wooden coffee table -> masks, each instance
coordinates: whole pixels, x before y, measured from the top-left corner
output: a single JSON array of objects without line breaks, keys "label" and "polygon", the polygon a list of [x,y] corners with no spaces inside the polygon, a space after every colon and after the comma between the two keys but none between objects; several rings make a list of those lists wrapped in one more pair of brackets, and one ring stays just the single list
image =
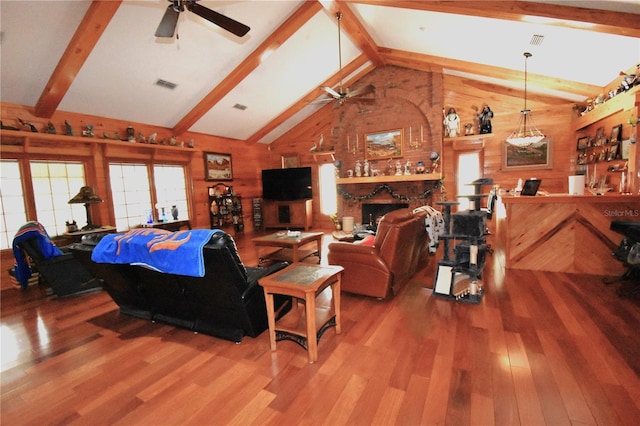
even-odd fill
[{"label": "wooden coffee table", "polygon": [[[320,260],[323,232],[300,232],[300,236],[290,236],[284,231],[252,239],[256,250],[256,255],[260,264],[264,260],[288,261],[295,263],[300,261],[312,255],[317,255]],[[266,255],[260,255],[260,247],[275,247],[279,249]],[[316,243],[316,250],[301,250],[302,247],[312,242]]]},{"label": "wooden coffee table", "polygon": [[[263,287],[265,295],[268,319],[271,350],[276,351],[276,341],[285,340],[294,341],[308,351],[308,361],[312,363],[318,360],[318,342],[321,337],[328,327],[335,326],[337,335],[341,333],[340,310],[340,302],[341,280],[344,268],[336,265],[325,266],[297,263],[259,280],[259,284]],[[297,304],[276,323],[274,307],[274,294],[285,295],[304,300],[304,313]],[[328,288],[331,292],[331,302],[328,307],[326,301],[328,294],[317,297]]]}]

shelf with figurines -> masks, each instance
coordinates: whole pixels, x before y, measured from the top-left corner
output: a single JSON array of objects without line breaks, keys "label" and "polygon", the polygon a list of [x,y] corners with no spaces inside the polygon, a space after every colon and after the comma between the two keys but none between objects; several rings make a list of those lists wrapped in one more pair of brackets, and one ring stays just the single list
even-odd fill
[{"label": "shelf with figurines", "polygon": [[195,143],[193,139],[185,142],[173,136],[160,138],[156,132],[152,133],[148,136],[144,136],[141,132],[136,133],[132,126],[126,128],[124,138],[119,131],[112,132],[102,131],[99,135],[92,125],[84,125],[81,131],[81,135],[76,135],[71,125],[65,120],[63,134],[58,133],[54,125],[50,121],[40,132],[35,124],[18,119],[23,129],[0,122],[1,129],[0,142],[3,151],[29,151],[31,147],[40,146],[46,147],[53,143],[58,144],[68,143],[75,144],[97,144],[122,146],[126,144],[144,149],[184,150],[183,151],[193,150]]}]

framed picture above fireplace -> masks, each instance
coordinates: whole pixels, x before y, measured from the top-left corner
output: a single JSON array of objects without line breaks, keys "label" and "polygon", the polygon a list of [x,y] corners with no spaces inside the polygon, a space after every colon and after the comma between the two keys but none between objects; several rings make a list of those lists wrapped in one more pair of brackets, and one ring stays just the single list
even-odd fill
[{"label": "framed picture above fireplace", "polygon": [[402,156],[403,134],[403,129],[398,129],[365,134],[365,148],[366,158],[369,160],[374,160],[401,157]]}]

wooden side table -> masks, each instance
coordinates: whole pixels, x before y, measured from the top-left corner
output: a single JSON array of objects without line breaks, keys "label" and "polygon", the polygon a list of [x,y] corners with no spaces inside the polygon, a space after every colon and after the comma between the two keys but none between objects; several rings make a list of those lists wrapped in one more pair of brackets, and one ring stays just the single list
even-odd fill
[{"label": "wooden side table", "polygon": [[[271,350],[276,350],[276,341],[283,340],[292,340],[308,351],[308,359],[310,363],[317,361],[319,340],[328,327],[335,326],[337,335],[341,333],[340,305],[341,280],[344,268],[340,266],[332,265],[327,266],[311,265],[297,263],[260,280],[260,285],[264,288],[267,310]],[[295,307],[275,324],[274,294],[285,295],[304,300],[304,315]],[[316,303],[317,297],[329,286],[332,292],[331,306]]]}]

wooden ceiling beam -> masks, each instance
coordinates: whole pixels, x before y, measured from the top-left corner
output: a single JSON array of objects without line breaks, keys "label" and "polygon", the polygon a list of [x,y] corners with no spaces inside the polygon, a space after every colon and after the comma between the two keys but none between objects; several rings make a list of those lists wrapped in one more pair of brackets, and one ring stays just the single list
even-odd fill
[{"label": "wooden ceiling beam", "polygon": [[[287,120],[306,107],[312,102],[317,100],[322,95],[327,93],[319,86],[308,93],[286,110],[275,118],[245,141],[249,144],[254,144],[258,142],[265,136],[282,124]],[[365,74],[371,71],[375,66],[368,67],[361,71],[356,75],[351,75],[366,64],[369,60],[367,54],[362,54],[343,68],[343,73],[351,76],[349,80],[343,83],[347,88],[352,83],[358,80]],[[341,78],[341,73],[337,72],[320,85],[325,86],[332,87],[339,83]]]},{"label": "wooden ceiling beam", "polygon": [[112,18],[121,4],[121,0],[114,1],[93,1],[75,32],[52,74],[35,106],[34,112],[37,117],[50,118],[58,107],[89,55],[92,51]]},{"label": "wooden ceiling beam", "polygon": [[398,0],[355,0],[351,3],[357,3],[400,8],[465,15],[557,26],[618,35],[631,37],[640,38],[640,21],[637,14],[550,4],[525,1],[423,1]]},{"label": "wooden ceiling beam", "polygon": [[[386,63],[426,71],[432,71],[449,69],[460,72],[520,83],[524,82],[524,72],[515,70],[453,59],[385,48],[380,48],[379,50]],[[604,88],[584,83],[536,74],[528,73],[527,78],[528,83],[534,86],[539,86],[562,92],[578,94],[587,97],[593,96],[594,93],[600,93]]]},{"label": "wooden ceiling beam", "polygon": [[179,121],[173,129],[174,134],[179,135],[183,134],[210,110],[254,70],[260,65],[263,55],[276,50],[318,12],[322,9],[322,5],[316,1],[306,1],[279,27],[229,74],[190,111]]}]

